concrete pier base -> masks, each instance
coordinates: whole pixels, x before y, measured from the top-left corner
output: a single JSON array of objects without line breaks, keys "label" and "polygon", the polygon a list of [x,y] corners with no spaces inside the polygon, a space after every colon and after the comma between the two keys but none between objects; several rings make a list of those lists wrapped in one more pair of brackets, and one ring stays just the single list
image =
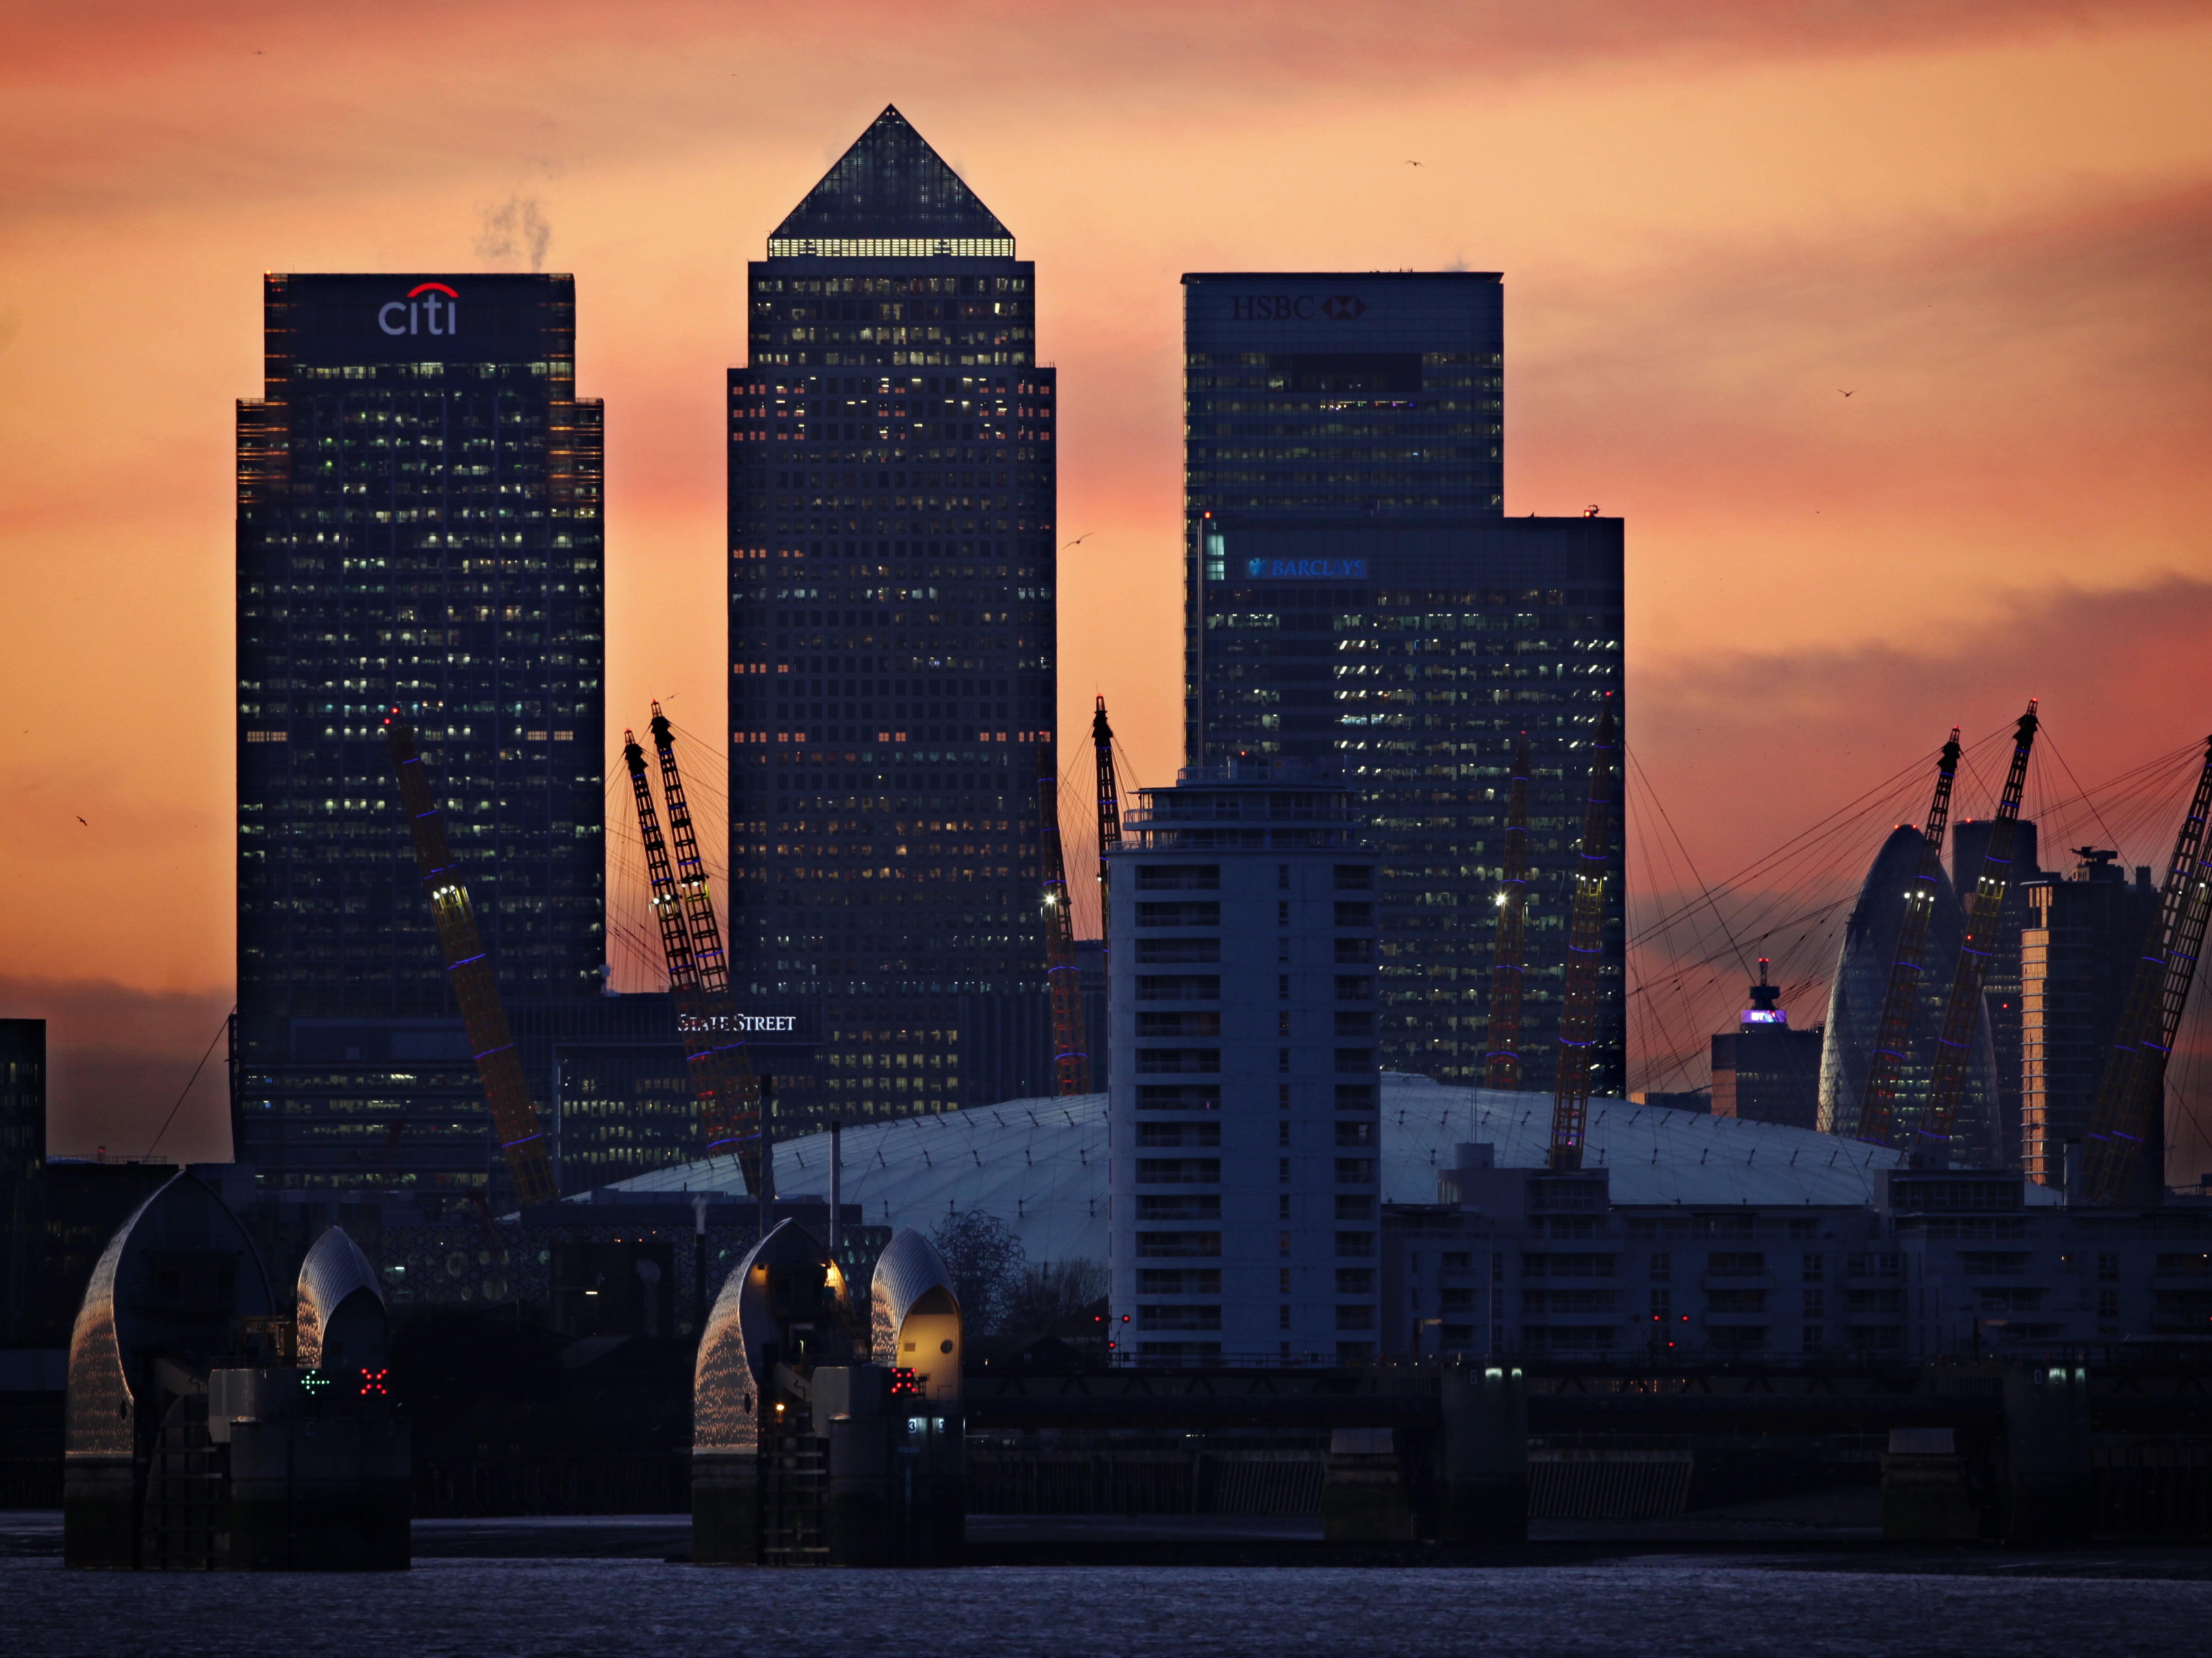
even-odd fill
[{"label": "concrete pier base", "polygon": [[349,1571],[407,1569],[410,1561],[410,1490],[409,1429],[397,1418],[337,1418],[236,1423],[231,1427],[231,1567],[240,1570]]},{"label": "concrete pier base", "polygon": [[1329,1541],[1407,1541],[1417,1536],[1413,1509],[1391,1428],[1335,1429],[1326,1459],[1322,1502],[1323,1533]]},{"label": "concrete pier base", "polygon": [[753,1565],[759,1563],[761,1548],[760,1461],[756,1452],[695,1454],[692,1461],[693,1562],[699,1564]]},{"label": "concrete pier base", "polygon": [[139,1518],[138,1470],[132,1458],[70,1455],[65,1462],[64,1495],[64,1556],[66,1565],[75,1568],[131,1570],[137,1564]]}]

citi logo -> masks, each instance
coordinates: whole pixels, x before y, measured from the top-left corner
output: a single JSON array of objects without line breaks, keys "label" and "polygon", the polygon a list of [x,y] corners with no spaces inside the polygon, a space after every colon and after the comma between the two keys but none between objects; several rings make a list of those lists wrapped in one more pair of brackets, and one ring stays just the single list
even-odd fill
[{"label": "citi logo", "polygon": [[386,303],[378,312],[379,326],[386,335],[394,337],[426,332],[434,336],[453,336],[458,333],[458,293],[441,283],[428,282],[411,289],[404,300]]},{"label": "citi logo", "polygon": [[1317,316],[1334,320],[1357,320],[1368,308],[1361,299],[1350,294],[1320,296],[1307,295],[1240,295],[1232,296],[1232,320],[1261,321],[1312,320]]}]

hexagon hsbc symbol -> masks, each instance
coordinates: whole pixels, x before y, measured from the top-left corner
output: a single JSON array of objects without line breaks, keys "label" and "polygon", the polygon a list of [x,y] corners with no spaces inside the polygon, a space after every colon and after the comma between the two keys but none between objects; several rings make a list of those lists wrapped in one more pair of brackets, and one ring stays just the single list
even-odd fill
[{"label": "hexagon hsbc symbol", "polygon": [[1330,296],[1323,301],[1321,307],[1323,314],[1331,320],[1355,320],[1363,314],[1367,308],[1358,296],[1348,295]]}]

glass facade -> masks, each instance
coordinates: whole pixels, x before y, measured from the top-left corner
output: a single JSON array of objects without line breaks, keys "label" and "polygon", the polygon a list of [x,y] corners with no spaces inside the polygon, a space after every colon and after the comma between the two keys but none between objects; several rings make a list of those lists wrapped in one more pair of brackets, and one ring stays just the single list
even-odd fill
[{"label": "glass facade", "polygon": [[811,1089],[778,1089],[779,1131],[800,1132],[831,1116],[848,1121],[934,1111],[1050,1090],[1036,802],[1040,751],[1050,766],[1054,715],[1054,375],[1035,365],[1035,266],[1015,258],[1012,236],[894,108],[886,110],[771,236],[769,258],[749,265],[749,364],[728,375],[732,977],[742,996],[818,1008],[823,1039]]},{"label": "glass facade", "polygon": [[[1875,857],[1850,915],[1832,978],[1820,1060],[1817,1127],[1823,1132],[1857,1138],[1872,1058],[1877,1045],[1910,893],[1917,892],[1923,831],[1908,823],[1893,829]],[[1917,991],[1898,1076],[1891,1144],[1909,1144],[1912,1120],[1929,1098],[1934,1059],[1965,931],[1964,912],[1950,881],[1939,866],[1933,878],[1933,900],[1920,962]],[[1988,1167],[2011,1160],[1996,1146],[1997,1088],[1989,1021],[1979,1022],[1952,1131],[1952,1154],[1966,1167]]]},{"label": "glass facade", "polygon": [[[1470,1086],[1481,1081],[1488,1044],[1487,1003],[1513,751],[1524,734],[1532,744],[1522,1085],[1551,1087],[1576,856],[1600,704],[1622,691],[1624,527],[1618,518],[1505,519],[1502,509],[1502,302],[1498,277],[1479,273],[1186,275],[1187,470],[1186,750],[1193,765],[1276,757],[1333,763],[1358,791],[1380,864],[1381,1036],[1384,1067]],[[1601,975],[1596,1094],[1625,1091],[1624,887],[1616,805]]]},{"label": "glass facade", "polygon": [[383,718],[396,706],[414,720],[502,991],[539,1003],[596,1000],[603,944],[601,405],[574,395],[574,283],[568,276],[271,275],[265,279],[265,392],[239,406],[237,559],[239,898],[238,1151],[265,1186],[395,1186],[456,1193],[483,1185],[493,1163],[483,1095],[453,1008],[382,737]]}]

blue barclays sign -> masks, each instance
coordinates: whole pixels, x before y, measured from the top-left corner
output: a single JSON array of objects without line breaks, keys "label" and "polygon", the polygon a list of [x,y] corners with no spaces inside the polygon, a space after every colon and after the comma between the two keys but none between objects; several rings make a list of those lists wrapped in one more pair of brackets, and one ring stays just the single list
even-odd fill
[{"label": "blue barclays sign", "polygon": [[1367,576],[1367,559],[1360,558],[1294,559],[1291,558],[1249,558],[1244,561],[1246,576],[1252,579],[1312,579],[1364,580]]}]

